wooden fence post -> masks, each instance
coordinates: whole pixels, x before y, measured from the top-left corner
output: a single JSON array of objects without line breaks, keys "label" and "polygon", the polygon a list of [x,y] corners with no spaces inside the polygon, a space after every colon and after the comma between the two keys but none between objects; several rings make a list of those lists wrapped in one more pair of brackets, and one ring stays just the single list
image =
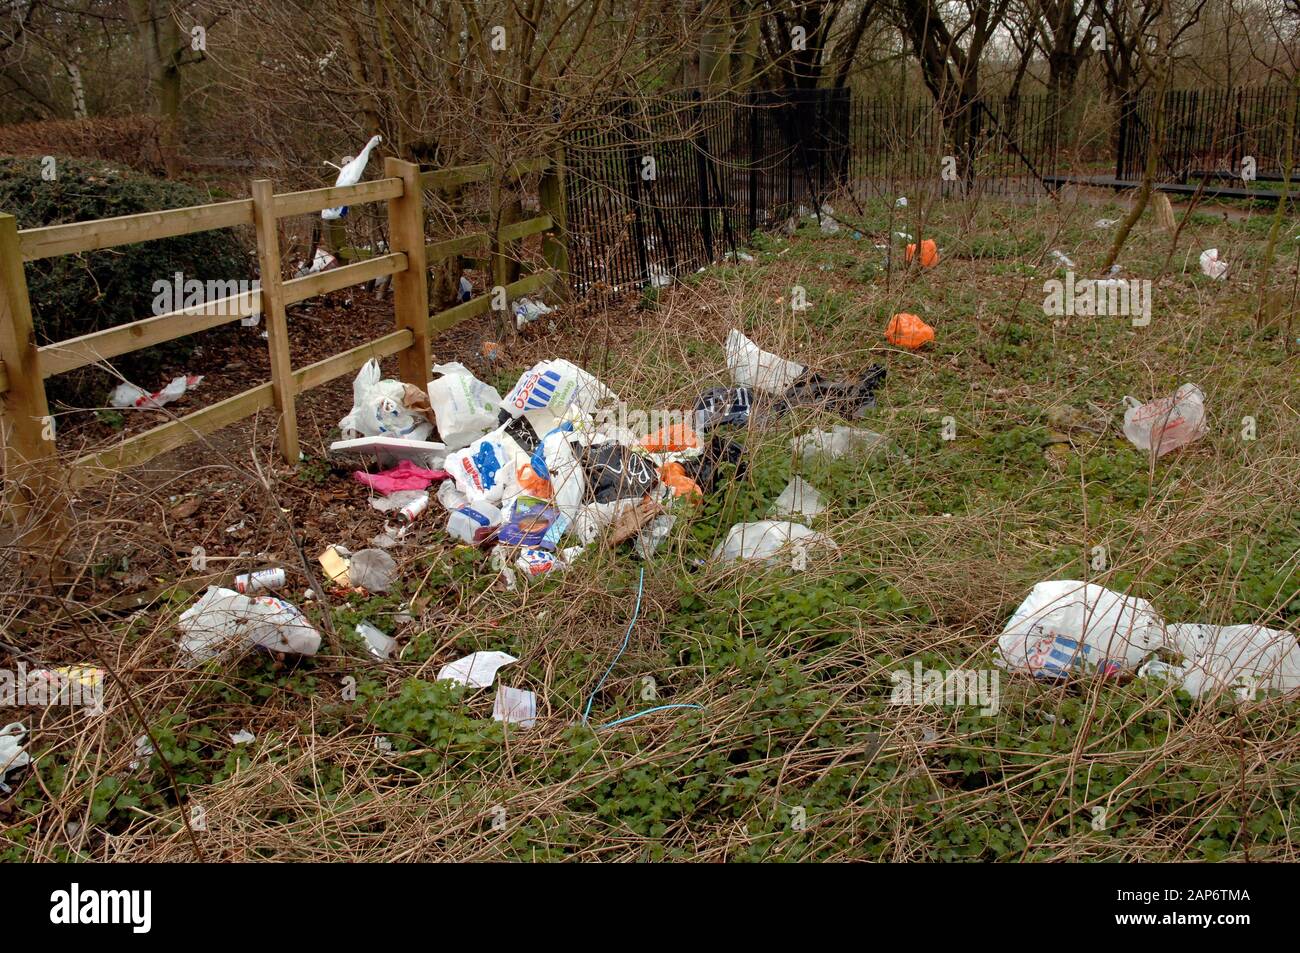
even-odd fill
[{"label": "wooden fence post", "polygon": [[406,254],[407,268],[393,276],[394,309],[397,328],[410,330],[413,337],[411,345],[398,354],[400,380],[426,391],[431,371],[432,359],[429,337],[430,317],[423,205],[423,190],[419,168],[415,164],[388,156],[385,160],[385,177],[402,179],[404,188],[402,196],[388,200],[389,236],[389,252]]},{"label": "wooden fence post", "polygon": [[278,426],[279,448],[286,462],[296,466],[300,459],[295,402],[295,385],[292,374],[284,299],[282,288],[280,251],[272,181],[264,179],[252,181],[251,187],[259,264],[262,312],[266,323],[274,405],[279,414]]},{"label": "wooden fence post", "polygon": [[562,145],[555,149],[552,163],[542,174],[539,184],[539,211],[552,217],[552,229],[543,236],[542,252],[547,265],[558,273],[557,287],[553,289],[556,294],[566,300],[570,297],[570,260],[564,173],[565,153]]},{"label": "wooden fence post", "polygon": [[0,357],[5,365],[8,387],[3,396],[5,478],[10,488],[18,490],[10,496],[16,505],[22,506],[40,496],[45,479],[50,477],[56,451],[53,422],[50,416],[41,370],[18,236],[17,222],[14,216],[0,213]]}]

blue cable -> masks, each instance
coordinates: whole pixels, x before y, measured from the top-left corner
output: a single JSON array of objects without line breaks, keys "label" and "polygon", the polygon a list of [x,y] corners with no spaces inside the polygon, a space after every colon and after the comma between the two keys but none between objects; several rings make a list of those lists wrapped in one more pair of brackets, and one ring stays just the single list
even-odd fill
[{"label": "blue cable", "polygon": [[[583,714],[582,720],[584,724],[588,723],[589,715],[594,699],[630,643],[630,636],[640,611],[644,586],[645,565],[640,566],[640,574],[636,604],[621,647],[589,698]],[[655,707],[597,726],[595,730],[600,730],[622,724],[655,712],[673,709],[697,709],[702,710],[703,706],[695,704],[669,704]]]}]

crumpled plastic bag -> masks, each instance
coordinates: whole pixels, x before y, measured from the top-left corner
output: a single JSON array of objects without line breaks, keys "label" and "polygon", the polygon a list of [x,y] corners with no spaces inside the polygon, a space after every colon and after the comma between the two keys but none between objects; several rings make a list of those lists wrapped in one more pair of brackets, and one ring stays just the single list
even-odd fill
[{"label": "crumpled plastic bag", "polygon": [[1129,441],[1140,450],[1155,451],[1157,458],[1201,438],[1208,430],[1205,418],[1204,394],[1196,384],[1185,383],[1172,395],[1142,404],[1129,395],[1124,398],[1126,409],[1123,426],[1124,432]]},{"label": "crumpled plastic bag", "polygon": [[436,680],[451,680],[467,686],[478,688],[490,687],[493,683],[497,670],[504,666],[515,663],[518,659],[506,653],[497,651],[477,651],[445,665],[440,670]]},{"label": "crumpled plastic bag", "polygon": [[114,388],[109,397],[109,404],[115,408],[154,409],[159,408],[177,399],[200,384],[204,375],[181,375],[174,378],[163,388],[156,392],[150,393],[133,384],[123,383]]},{"label": "crumpled plastic bag", "polygon": [[525,326],[554,311],[550,306],[530,298],[525,297],[517,299],[513,302],[513,312],[515,316],[517,329],[521,330]]},{"label": "crumpled plastic bag", "polygon": [[1227,262],[1220,259],[1218,249],[1212,248],[1202,252],[1199,259],[1201,270],[1207,276],[1213,279],[1223,279],[1226,275],[1229,267]]},{"label": "crumpled plastic bag", "polygon": [[1053,580],[1036,584],[1008,621],[999,637],[995,660],[1001,667],[1042,677],[1058,677],[1077,672],[1098,672],[1109,674],[1136,668],[1148,654],[1163,646],[1165,625],[1148,601],[1116,592],[1097,585],[1071,580]]},{"label": "crumpled plastic bag", "polygon": [[433,430],[432,413],[427,394],[417,387],[391,379],[382,379],[380,364],[373,358],[362,367],[353,383],[353,406],[349,413],[340,420],[338,425],[344,439],[354,439],[362,437],[388,436],[411,440],[427,440]]},{"label": "crumpled plastic bag", "polygon": [[1300,645],[1293,634],[1259,625],[1241,625],[1219,626],[1200,624],[1175,624],[1168,627],[1168,641],[1185,659],[1183,666],[1163,666],[1166,674],[1179,680],[1183,688],[1194,698],[1210,697],[1224,691],[1246,690],[1252,698],[1255,689],[1289,691],[1300,688]]},{"label": "crumpled plastic bag", "polygon": [[571,520],[577,516],[582,506],[586,490],[586,481],[583,469],[569,441],[572,427],[561,426],[547,433],[531,457],[531,467],[537,475],[551,484],[551,498],[559,511]]},{"label": "crumpled plastic bag", "polygon": [[822,454],[836,460],[851,453],[863,452],[871,454],[889,449],[889,439],[873,431],[836,424],[831,431],[816,430],[791,439],[793,451],[807,460]]},{"label": "crumpled plastic bag", "polygon": [[934,329],[916,315],[908,313],[898,313],[893,315],[886,328],[885,337],[893,345],[915,350],[934,340],[935,336]]},{"label": "crumpled plastic bag", "polygon": [[798,523],[783,521],[765,520],[733,525],[724,540],[713,550],[712,559],[725,561],[744,560],[758,560],[770,565],[790,561],[798,568],[807,551],[815,547],[838,549],[837,544],[829,537]]},{"label": "crumpled plastic bag", "polygon": [[27,730],[21,722],[13,722],[0,729],[0,789],[9,794],[10,789],[7,784],[7,773],[31,764],[30,754],[23,749],[22,742]]},{"label": "crumpled plastic bag", "polygon": [[540,361],[523,374],[514,386],[500,402],[500,407],[515,419],[525,413],[546,410],[556,419],[562,419],[571,404],[585,414],[592,414],[603,401],[618,401],[618,396],[595,377],[573,363],[563,359]]},{"label": "crumpled plastic bag", "polygon": [[805,371],[805,366],[796,362],[786,360],[761,349],[737,329],[731,329],[726,339],[725,346],[727,364],[735,385],[780,394],[792,385]]},{"label": "crumpled plastic bag", "polygon": [[769,510],[769,515],[779,517],[813,517],[824,511],[825,506],[822,502],[820,493],[812,486],[803,480],[801,476],[795,475],[774,502]]},{"label": "crumpled plastic bag", "polygon": [[[935,241],[931,239],[923,239],[920,243],[920,262],[923,268],[932,268],[939,262],[939,255]],[[911,243],[906,246],[905,255],[906,262],[910,263],[916,254],[916,243]]]},{"label": "crumpled plastic bag", "polygon": [[349,561],[349,581],[352,586],[372,592],[383,593],[391,588],[397,568],[395,560],[384,550],[376,548],[368,548],[352,554]]},{"label": "crumpled plastic bag", "polygon": [[495,388],[481,381],[460,362],[433,365],[433,374],[441,375],[428,383],[428,397],[441,440],[449,450],[460,450],[497,427],[501,397]]},{"label": "crumpled plastic bag", "polygon": [[499,428],[462,449],[448,454],[443,466],[451,475],[457,489],[464,494],[468,502],[488,501],[498,503],[504,499],[508,488],[515,484],[515,458],[524,451]]},{"label": "crumpled plastic bag", "polygon": [[315,655],[319,648],[322,637],[298,608],[276,597],[263,595],[250,597],[222,587],[209,587],[198,600],[181,614],[177,624],[181,634],[180,647],[187,660],[194,663],[225,655],[243,648],[259,646],[272,651],[301,655]]}]

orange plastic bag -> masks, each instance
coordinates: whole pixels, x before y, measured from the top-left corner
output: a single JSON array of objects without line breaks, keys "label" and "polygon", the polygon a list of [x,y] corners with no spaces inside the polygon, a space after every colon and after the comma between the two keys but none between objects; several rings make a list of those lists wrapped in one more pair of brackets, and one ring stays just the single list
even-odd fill
[{"label": "orange plastic bag", "polygon": [[[935,266],[940,261],[935,241],[930,239],[921,240],[921,247],[920,260],[923,267],[928,268]],[[909,264],[915,255],[916,249],[916,244],[907,244],[906,249],[906,260]]]},{"label": "orange plastic bag", "polygon": [[663,465],[659,471],[661,481],[673,490],[674,496],[694,495],[702,500],[703,494],[701,488],[685,472],[684,467],[679,463],[674,462]]},{"label": "orange plastic bag", "polygon": [[521,487],[531,496],[545,500],[551,499],[553,495],[553,488],[550,481],[542,478],[535,473],[531,465],[525,464],[517,469],[517,479]]},{"label": "orange plastic bag", "polygon": [[935,331],[917,316],[909,313],[898,313],[892,317],[886,329],[885,336],[890,343],[913,350],[918,349],[935,338]]},{"label": "orange plastic bag", "polygon": [[663,428],[644,438],[640,442],[640,446],[648,451],[653,453],[681,451],[698,448],[699,444],[697,436],[693,429],[683,423],[678,423]]}]

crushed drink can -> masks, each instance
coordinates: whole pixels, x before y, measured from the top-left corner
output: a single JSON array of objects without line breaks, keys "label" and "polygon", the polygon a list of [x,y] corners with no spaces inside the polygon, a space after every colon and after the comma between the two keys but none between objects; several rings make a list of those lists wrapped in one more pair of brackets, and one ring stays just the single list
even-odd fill
[{"label": "crushed drink can", "polygon": [[237,575],[235,581],[235,587],[238,592],[245,594],[270,589],[280,589],[286,584],[286,577],[285,570],[281,568],[273,568]]}]

